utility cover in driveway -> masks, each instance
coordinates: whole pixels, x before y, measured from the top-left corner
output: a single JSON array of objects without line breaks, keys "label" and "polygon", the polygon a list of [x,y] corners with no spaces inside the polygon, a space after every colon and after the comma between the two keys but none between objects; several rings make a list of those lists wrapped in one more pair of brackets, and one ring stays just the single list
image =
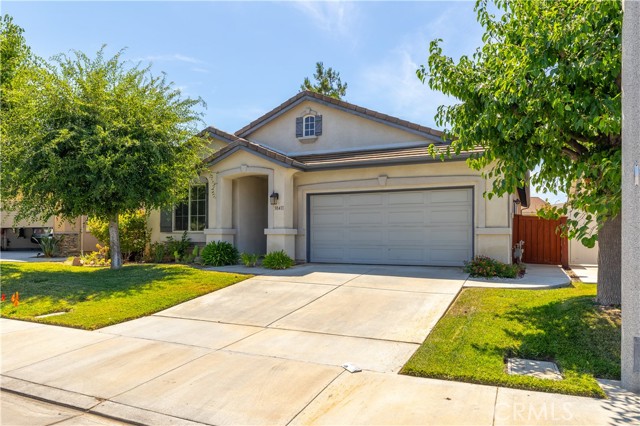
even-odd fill
[{"label": "utility cover in driveway", "polygon": [[460,266],[473,255],[473,192],[471,188],[330,194],[311,195],[309,204],[310,262],[449,266]]}]

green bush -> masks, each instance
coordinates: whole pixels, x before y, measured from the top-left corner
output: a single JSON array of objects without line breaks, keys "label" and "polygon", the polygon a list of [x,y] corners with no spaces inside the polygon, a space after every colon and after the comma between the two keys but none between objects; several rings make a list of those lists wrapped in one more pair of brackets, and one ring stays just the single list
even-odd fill
[{"label": "green bush", "polygon": [[269,252],[263,259],[262,266],[269,269],[285,269],[289,268],[294,265],[295,262],[290,258],[284,250]]},{"label": "green bush", "polygon": [[165,244],[160,242],[155,242],[150,245],[150,250],[149,255],[151,260],[155,263],[160,263],[164,261],[165,256],[167,252]]},{"label": "green bush", "polygon": [[191,241],[187,234],[186,230],[182,235],[180,240],[175,239],[171,236],[167,236],[166,247],[166,252],[169,253],[177,259],[176,261],[185,257],[191,244]]},{"label": "green bush", "polygon": [[259,258],[259,254],[241,253],[241,259],[243,264],[248,267],[255,267]]},{"label": "green bush", "polygon": [[524,271],[524,265],[513,264],[509,265],[488,257],[486,256],[477,256],[471,261],[465,262],[464,271],[468,273],[473,277],[484,277],[488,278],[492,277],[507,278],[514,278],[518,277],[521,271]]},{"label": "green bush", "polygon": [[[121,214],[118,219],[118,226],[120,241],[120,246],[123,260],[136,260],[141,259],[150,240],[151,230],[147,225],[148,214],[143,210],[139,210],[132,213]],[[90,218],[87,222],[89,232],[94,236],[104,245],[108,245],[110,241],[109,234],[109,221],[97,218]]]},{"label": "green bush", "polygon": [[218,241],[216,242],[212,242],[206,245],[201,252],[202,262],[204,265],[213,266],[217,266],[234,265],[238,263],[239,255],[238,250],[230,243],[223,241]]}]

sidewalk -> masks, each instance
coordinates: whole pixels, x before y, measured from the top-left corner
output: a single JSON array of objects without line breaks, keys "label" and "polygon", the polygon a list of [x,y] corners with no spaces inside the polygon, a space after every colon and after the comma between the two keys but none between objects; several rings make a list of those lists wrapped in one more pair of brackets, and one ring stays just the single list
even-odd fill
[{"label": "sidewalk", "polygon": [[[624,392],[613,382],[602,382],[610,398],[606,400],[534,392],[368,371],[352,374],[338,367],[264,356],[249,355],[225,349],[214,349],[135,338],[1,319],[0,324],[3,339],[2,390],[70,407],[88,414],[100,415],[123,421],[149,425],[216,424],[456,424],[483,425],[554,424],[577,425],[640,424],[640,396]],[[20,411],[3,409],[2,424],[19,424]],[[3,398],[3,407],[12,402]],[[29,424],[51,424],[44,421]]]},{"label": "sidewalk", "polygon": [[[2,424],[60,425],[133,423],[147,425],[187,425],[390,424],[521,425],[538,424],[589,425],[640,424],[640,396],[624,392],[616,382],[601,382],[610,398],[602,400],[398,375],[399,369],[418,346],[468,278],[459,268],[393,267],[357,265],[308,265],[260,276],[192,300],[152,315],[92,332],[0,318],[2,411]],[[518,283],[531,286],[569,279],[558,267],[534,267]],[[363,372],[351,373],[341,367],[347,362],[361,367]],[[513,287],[504,282],[484,283]]]}]

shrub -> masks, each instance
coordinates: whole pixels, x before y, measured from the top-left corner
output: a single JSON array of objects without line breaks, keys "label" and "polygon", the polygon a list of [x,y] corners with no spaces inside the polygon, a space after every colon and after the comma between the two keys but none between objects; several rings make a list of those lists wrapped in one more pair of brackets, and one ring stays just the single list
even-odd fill
[{"label": "shrub", "polygon": [[175,239],[171,236],[167,236],[166,247],[166,252],[170,253],[176,260],[176,262],[185,257],[189,248],[191,244],[191,241],[187,234],[186,230],[182,235],[180,240]]},{"label": "shrub", "polygon": [[294,265],[294,261],[287,254],[284,250],[269,252],[263,259],[262,266],[269,269],[286,269]]},{"label": "shrub", "polygon": [[217,266],[234,265],[238,263],[239,255],[238,250],[230,243],[223,241],[218,241],[216,242],[212,242],[206,245],[201,252],[202,262],[204,265],[213,266]]},{"label": "shrub", "polygon": [[159,263],[163,262],[166,254],[167,253],[165,244],[160,242],[155,242],[150,245],[150,252],[149,250],[150,259],[155,263]]},{"label": "shrub", "polygon": [[44,257],[48,257],[48,258],[52,257],[56,255],[58,251],[58,244],[62,241],[64,236],[56,237],[52,235],[51,236],[40,238],[39,244],[43,252]]},{"label": "shrub", "polygon": [[88,266],[111,266],[111,260],[109,257],[109,246],[101,246],[100,244],[96,244],[96,251],[90,252],[86,254],[81,258],[83,265]]},{"label": "shrub", "polygon": [[259,256],[258,254],[242,253],[241,254],[241,259],[244,265],[248,267],[255,267],[257,263]]},{"label": "shrub", "polygon": [[[123,260],[134,260],[142,258],[146,247],[150,240],[151,230],[147,225],[148,214],[143,210],[138,210],[132,213],[121,214],[118,219],[118,226],[120,241],[120,246]],[[99,240],[103,244],[109,244],[109,223],[105,220],[97,218],[90,218],[87,222],[89,232]]]},{"label": "shrub", "polygon": [[477,256],[471,261],[465,262],[464,271],[468,273],[473,277],[485,277],[516,278],[524,268],[522,265],[513,264],[509,265],[488,257],[486,256]]}]

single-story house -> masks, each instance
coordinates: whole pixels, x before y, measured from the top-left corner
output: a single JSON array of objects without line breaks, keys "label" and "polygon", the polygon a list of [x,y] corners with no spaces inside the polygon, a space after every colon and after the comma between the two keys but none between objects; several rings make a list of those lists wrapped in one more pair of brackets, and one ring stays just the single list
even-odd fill
[{"label": "single-story house", "polygon": [[513,195],[489,199],[482,196],[491,184],[464,162],[470,155],[481,151],[465,152],[443,161],[430,155],[427,150],[432,143],[440,153],[447,150],[440,131],[304,90],[233,134],[209,127],[202,132],[218,150],[206,160],[207,171],[190,190],[188,201],[171,209],[151,212],[152,241],[165,241],[168,236],[179,238],[185,230],[193,242],[202,244],[219,240],[231,242],[239,251],[262,254],[281,249],[297,260],[311,262],[415,265],[459,265],[477,255],[486,255],[504,262],[511,262]]},{"label": "single-story house", "polygon": [[16,220],[16,213],[12,211],[0,210],[0,250],[40,250],[40,246],[37,241],[41,237],[53,234],[63,238],[58,247],[60,254],[64,256],[92,251],[96,250],[97,239],[89,231],[86,226],[87,216],[80,216],[73,220],[65,220],[60,217],[54,216],[47,219],[33,220]]}]

